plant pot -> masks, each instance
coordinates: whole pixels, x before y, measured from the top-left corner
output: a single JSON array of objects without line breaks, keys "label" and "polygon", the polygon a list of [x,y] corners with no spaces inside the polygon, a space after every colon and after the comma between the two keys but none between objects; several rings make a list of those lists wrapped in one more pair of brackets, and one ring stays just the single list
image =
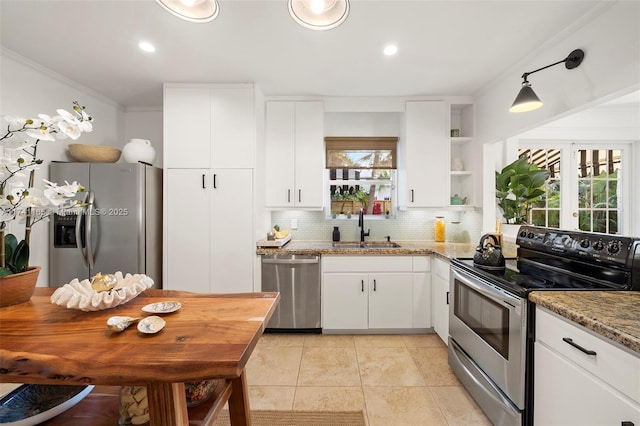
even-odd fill
[{"label": "plant pot", "polygon": [[31,267],[25,272],[6,276],[0,279],[0,308],[15,305],[29,301],[33,294],[41,267],[35,266],[36,267]]}]

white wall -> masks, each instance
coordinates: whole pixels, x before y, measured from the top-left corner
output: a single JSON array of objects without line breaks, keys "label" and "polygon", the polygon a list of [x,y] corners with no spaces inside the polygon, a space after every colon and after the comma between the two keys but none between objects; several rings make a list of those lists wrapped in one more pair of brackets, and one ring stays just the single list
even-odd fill
[{"label": "white wall", "polygon": [[[475,96],[476,116],[476,138],[482,143],[490,143],[507,140],[513,136],[612,98],[640,88],[640,27],[637,20],[640,15],[640,2],[632,1],[603,2],[602,6],[586,19],[569,25],[565,33],[543,45],[526,59],[503,73],[502,77],[484,88]],[[531,112],[518,114],[509,113],[508,109],[521,86],[523,72],[530,71],[563,59],[573,50],[579,48],[584,49],[585,55],[583,63],[576,69],[568,70],[561,64],[534,74],[529,77],[532,86],[545,105],[540,109]],[[483,228],[489,232],[495,225],[495,211],[490,206],[495,204],[494,198],[491,205],[485,203]],[[490,191],[493,185],[493,180],[484,182],[485,193]]]},{"label": "white wall", "polygon": [[[50,160],[69,161],[66,151],[67,143],[74,142],[88,144],[119,146],[122,136],[123,113],[117,104],[61,76],[34,63],[25,60],[12,52],[2,49],[0,53],[0,115],[10,115],[26,117],[36,117],[40,113],[55,115],[58,108],[70,110],[73,102],[77,100],[94,118],[93,132],[84,134],[76,141],[65,140],[52,142],[43,141],[39,145],[39,158],[47,160],[36,174],[36,182],[40,182],[48,176],[48,165]],[[31,251],[30,264],[43,266],[38,281],[39,286],[48,286],[48,270],[49,224],[42,222],[34,227],[31,239]],[[13,223],[11,229],[19,238],[23,235],[20,227]]]}]

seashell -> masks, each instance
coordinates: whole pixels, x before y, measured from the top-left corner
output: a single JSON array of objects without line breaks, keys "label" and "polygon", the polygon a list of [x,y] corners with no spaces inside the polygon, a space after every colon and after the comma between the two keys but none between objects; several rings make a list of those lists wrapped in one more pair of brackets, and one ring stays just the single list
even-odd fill
[{"label": "seashell", "polygon": [[98,292],[103,292],[112,290],[118,283],[118,280],[115,275],[111,274],[101,274],[99,271],[93,278],[92,276],[91,285],[92,289]]},{"label": "seashell", "polygon": [[139,321],[141,318],[136,318],[125,316],[111,316],[107,321],[107,326],[112,330],[117,332],[121,332],[127,328],[131,325]]},{"label": "seashell", "polygon": [[139,322],[137,326],[138,331],[145,334],[154,334],[160,331],[165,327],[166,323],[161,317],[153,315],[155,316],[150,316],[146,317]]},{"label": "seashell", "polygon": [[80,281],[76,277],[70,282],[55,290],[50,299],[51,303],[71,309],[78,309],[84,311],[98,311],[114,307],[129,301],[147,289],[153,287],[154,281],[149,277],[142,274],[128,274],[124,275],[119,271],[114,274],[118,282],[112,291],[98,292],[92,288],[88,278]]}]

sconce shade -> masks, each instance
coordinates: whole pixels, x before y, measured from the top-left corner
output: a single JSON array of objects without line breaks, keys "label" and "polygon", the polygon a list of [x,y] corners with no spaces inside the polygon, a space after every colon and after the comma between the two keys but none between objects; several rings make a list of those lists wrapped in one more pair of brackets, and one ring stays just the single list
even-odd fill
[{"label": "sconce shade", "polygon": [[288,0],[288,6],[289,12],[292,17],[297,23],[306,28],[314,30],[327,30],[335,28],[345,21],[349,13],[349,0]]},{"label": "sconce shade", "polygon": [[513,113],[528,112],[539,108],[543,106],[543,104],[532,89],[530,84],[528,81],[528,76],[534,73],[544,70],[562,63],[564,63],[566,69],[575,69],[581,64],[584,58],[584,51],[580,49],[575,49],[565,58],[561,60],[537,69],[530,72],[526,72],[522,75],[523,81],[521,89],[509,110],[509,111]]},{"label": "sconce shade", "polygon": [[156,0],[163,8],[172,14],[180,18],[191,22],[202,23],[210,22],[218,16],[219,12],[219,6],[216,0]]},{"label": "sconce shade", "polygon": [[531,111],[539,108],[543,106],[543,104],[533,90],[529,82],[526,81],[522,83],[522,87],[509,110],[509,111],[514,113]]}]

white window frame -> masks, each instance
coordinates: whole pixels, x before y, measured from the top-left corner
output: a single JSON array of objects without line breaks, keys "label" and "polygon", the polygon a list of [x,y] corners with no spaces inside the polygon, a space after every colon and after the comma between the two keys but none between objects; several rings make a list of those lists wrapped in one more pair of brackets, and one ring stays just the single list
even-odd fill
[{"label": "white window frame", "polygon": [[630,235],[633,229],[630,219],[633,201],[631,197],[632,176],[631,167],[633,163],[633,143],[625,140],[615,141],[587,140],[544,140],[522,139],[518,141],[518,149],[557,149],[561,150],[560,167],[561,172],[560,189],[561,193],[560,210],[560,229],[578,230],[578,177],[576,172],[577,156],[577,151],[583,149],[613,149],[621,151],[621,173],[622,185],[620,197],[621,201],[618,208],[618,218],[619,222],[618,235]]}]

